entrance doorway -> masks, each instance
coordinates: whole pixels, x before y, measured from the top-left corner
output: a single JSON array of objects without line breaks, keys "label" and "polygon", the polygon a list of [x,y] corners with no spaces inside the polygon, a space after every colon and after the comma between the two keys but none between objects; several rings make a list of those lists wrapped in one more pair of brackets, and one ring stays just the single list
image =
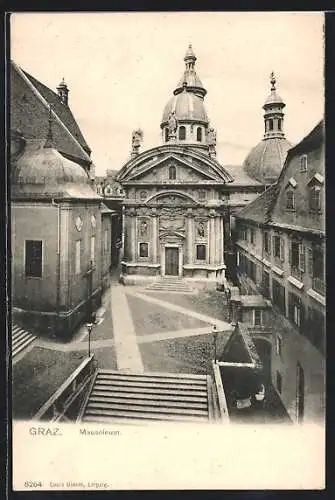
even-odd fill
[{"label": "entrance doorway", "polygon": [[302,422],[304,417],[304,373],[303,369],[299,363],[297,365],[297,418],[298,422]]},{"label": "entrance doorway", "polygon": [[165,275],[172,276],[178,276],[179,274],[179,248],[177,247],[165,247]]}]

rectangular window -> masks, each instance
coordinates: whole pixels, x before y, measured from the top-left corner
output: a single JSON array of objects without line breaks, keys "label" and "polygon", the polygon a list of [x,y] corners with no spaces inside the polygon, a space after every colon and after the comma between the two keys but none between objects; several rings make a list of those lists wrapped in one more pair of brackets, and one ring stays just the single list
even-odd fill
[{"label": "rectangular window", "polygon": [[269,233],[267,231],[265,232],[264,233],[264,241],[263,239],[264,245],[264,251],[268,254],[270,254],[271,250],[271,241]]},{"label": "rectangular window", "polygon": [[261,326],[262,324],[262,311],[259,309],[255,309],[254,312],[254,325],[252,326]]},{"label": "rectangular window", "polygon": [[104,250],[106,254],[108,250],[108,231],[109,230],[105,229],[104,234]]},{"label": "rectangular window", "polygon": [[284,316],[286,316],[286,306],[285,293],[285,289],[277,280],[273,279],[272,281],[273,291],[273,302]]},{"label": "rectangular window", "polygon": [[199,244],[198,246],[197,244],[196,250],[197,260],[206,260],[206,246],[201,244]]},{"label": "rectangular window", "polygon": [[281,357],[282,355],[282,339],[278,334],[276,337],[276,354]]},{"label": "rectangular window", "polygon": [[325,349],[325,337],[326,333],[325,322],[325,317],[322,313],[317,310],[313,308],[309,308],[308,311],[308,323],[307,321],[308,328],[305,329],[305,335],[316,348],[324,355]]},{"label": "rectangular window", "polygon": [[80,274],[81,270],[81,240],[77,240],[76,242],[75,253],[75,274]]},{"label": "rectangular window", "polygon": [[42,241],[38,240],[25,240],[25,277],[31,277],[42,278]]},{"label": "rectangular window", "polygon": [[286,208],[289,210],[294,210],[295,208],[295,196],[293,191],[287,191],[286,196]]},{"label": "rectangular window", "polygon": [[274,257],[280,258],[280,236],[273,236],[273,253]]},{"label": "rectangular window", "polygon": [[148,243],[140,243],[139,246],[139,257],[147,258],[148,256]]},{"label": "rectangular window", "polygon": [[263,273],[263,293],[266,298],[270,298],[270,279],[269,272],[265,271]]},{"label": "rectangular window", "polygon": [[257,279],[256,274],[256,264],[252,261],[250,261],[250,271],[249,275],[251,279],[255,284]]},{"label": "rectangular window", "polygon": [[321,211],[321,188],[318,186],[314,186],[310,188],[310,196],[309,200],[310,204],[310,210],[318,212]]},{"label": "rectangular window", "polygon": [[95,262],[95,236],[91,236],[91,242],[90,257],[91,263],[94,264]]},{"label": "rectangular window", "polygon": [[307,268],[309,276],[313,276],[313,252],[312,248],[308,248],[307,251]]},{"label": "rectangular window", "polygon": [[305,248],[303,244],[300,244],[299,247],[299,270],[303,272],[305,271]]},{"label": "rectangular window", "polygon": [[282,377],[279,371],[277,371],[276,374],[276,386],[277,390],[281,395],[282,389]]},{"label": "rectangular window", "polygon": [[300,159],[300,172],[307,172],[307,165],[308,167],[307,159],[307,155],[302,155]]},{"label": "rectangular window", "polygon": [[250,240],[251,244],[254,244],[255,240],[255,232],[254,228],[250,228]]}]

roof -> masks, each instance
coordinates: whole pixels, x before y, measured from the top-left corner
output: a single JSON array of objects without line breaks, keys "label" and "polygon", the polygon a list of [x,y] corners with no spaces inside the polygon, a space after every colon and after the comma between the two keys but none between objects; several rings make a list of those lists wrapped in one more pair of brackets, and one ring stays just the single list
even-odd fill
[{"label": "roof", "polygon": [[77,139],[80,144],[86,151],[90,153],[91,151],[80,129],[78,124],[75,119],[68,105],[64,105],[61,100],[57,93],[56,93],[40,82],[26,71],[22,70],[27,77],[48,103],[52,105],[53,110],[59,117],[69,130],[73,136]]},{"label": "roof", "polygon": [[241,295],[240,297],[240,301],[243,308],[264,308],[268,307],[268,305],[266,301],[262,295]]},{"label": "roof", "polygon": [[247,156],[243,164],[246,173],[252,178],[261,182],[272,181],[272,182],[276,181],[282,169],[288,151],[293,145],[283,137],[273,137],[271,138],[265,138],[252,149]]},{"label": "roof", "polygon": [[244,219],[258,223],[266,223],[268,220],[269,208],[273,200],[277,193],[277,184],[271,186],[258,196],[249,204],[237,213],[236,217],[240,219]]},{"label": "roof", "polygon": [[229,185],[234,186],[238,185],[241,186],[260,186],[263,184],[257,180],[250,177],[244,169],[243,165],[225,165],[224,167],[227,172],[234,178],[233,182]]},{"label": "roof", "polygon": [[89,177],[85,169],[80,165],[68,159],[53,147],[45,147],[45,141],[31,139],[25,143],[23,150],[12,158],[11,173],[11,199],[20,198],[38,199],[48,197],[96,199],[101,199],[92,188]]},{"label": "roof", "polygon": [[69,107],[61,103],[59,98],[56,94],[20,68],[13,62],[11,62],[11,130],[15,129],[20,131],[26,139],[45,139],[48,132],[48,126],[51,104],[52,132],[54,145],[57,150],[66,155],[88,165],[92,163],[89,155],[85,149],[89,150],[87,145],[73,116]]},{"label": "roof", "polygon": [[263,367],[255,346],[255,345],[247,327],[241,323],[238,323],[232,333],[225,345],[222,356],[220,361],[231,363],[247,363],[245,364],[253,363],[255,369]]},{"label": "roof", "polygon": [[173,96],[166,105],[163,113],[162,122],[163,123],[167,122],[169,118],[170,113],[174,111],[177,120],[187,120],[204,122],[208,122],[208,117],[205,109],[204,104],[203,98],[191,92],[185,90],[177,95]]}]

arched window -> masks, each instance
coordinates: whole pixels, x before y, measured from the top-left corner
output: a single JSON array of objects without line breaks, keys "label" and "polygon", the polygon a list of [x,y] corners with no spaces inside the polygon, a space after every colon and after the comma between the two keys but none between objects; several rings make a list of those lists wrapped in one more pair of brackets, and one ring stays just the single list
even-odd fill
[{"label": "arched window", "polygon": [[176,178],[176,167],[174,166],[170,166],[169,169],[169,180],[175,180]]},{"label": "arched window", "polygon": [[200,142],[202,141],[202,130],[199,126],[197,129],[197,141]]},{"label": "arched window", "polygon": [[184,126],[180,126],[179,129],[179,140],[185,140],[186,138],[186,128]]},{"label": "arched window", "polygon": [[168,128],[165,128],[165,142],[168,142],[169,140],[169,132]]},{"label": "arched window", "polygon": [[269,130],[272,131],[273,129],[273,121],[271,118],[269,121]]}]

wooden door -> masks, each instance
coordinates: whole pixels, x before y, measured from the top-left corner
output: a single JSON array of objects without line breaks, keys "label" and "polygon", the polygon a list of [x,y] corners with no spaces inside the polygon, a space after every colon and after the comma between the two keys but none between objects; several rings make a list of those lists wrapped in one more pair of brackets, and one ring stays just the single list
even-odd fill
[{"label": "wooden door", "polygon": [[165,275],[178,276],[179,274],[179,249],[175,247],[166,247],[165,250]]}]

